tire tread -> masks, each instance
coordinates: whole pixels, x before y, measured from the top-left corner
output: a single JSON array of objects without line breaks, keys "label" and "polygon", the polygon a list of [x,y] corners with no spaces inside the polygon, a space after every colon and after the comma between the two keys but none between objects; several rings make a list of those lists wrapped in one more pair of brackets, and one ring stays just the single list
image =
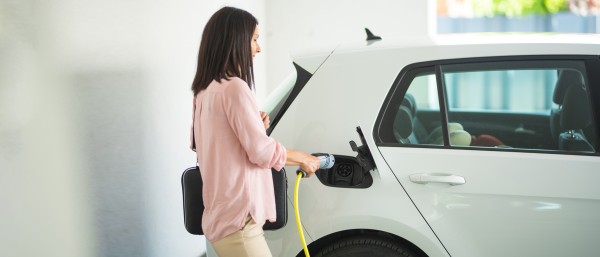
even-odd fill
[{"label": "tire tread", "polygon": [[364,247],[373,246],[382,248],[387,249],[395,253],[393,256],[412,257],[420,257],[415,254],[404,246],[392,241],[388,239],[381,238],[370,236],[359,236],[345,239],[335,242],[328,246],[322,249],[315,257],[330,257],[339,256],[335,253],[342,249],[349,247]]}]

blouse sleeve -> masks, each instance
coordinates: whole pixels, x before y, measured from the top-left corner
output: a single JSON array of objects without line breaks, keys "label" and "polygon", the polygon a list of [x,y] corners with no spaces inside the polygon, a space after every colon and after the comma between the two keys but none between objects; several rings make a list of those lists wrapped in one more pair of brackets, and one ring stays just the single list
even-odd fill
[{"label": "blouse sleeve", "polygon": [[247,84],[242,79],[232,79],[232,85],[225,89],[225,95],[223,100],[224,108],[229,123],[241,145],[245,150],[248,157],[251,162],[262,168],[273,168],[277,170],[281,170],[285,164],[286,156],[286,150],[284,146],[267,135],[260,114],[255,98]]}]

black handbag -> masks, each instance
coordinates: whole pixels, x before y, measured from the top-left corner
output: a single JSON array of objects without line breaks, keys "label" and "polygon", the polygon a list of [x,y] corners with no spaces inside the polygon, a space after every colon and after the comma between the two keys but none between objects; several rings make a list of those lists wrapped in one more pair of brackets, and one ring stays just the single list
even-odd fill
[{"label": "black handbag", "polygon": [[[186,230],[190,233],[196,235],[203,235],[202,224],[202,218],[204,210],[204,206],[202,194],[203,185],[200,171],[198,167],[190,167],[183,172],[181,179],[183,195],[183,200],[184,222]],[[285,170],[277,171],[272,168],[272,173],[274,188],[276,211],[276,221],[272,223],[268,221],[264,223],[263,230],[276,230],[285,226],[287,222],[288,211],[286,202],[287,194],[287,178]]]},{"label": "black handbag", "polygon": [[[183,202],[184,224],[187,231],[192,234],[197,235],[203,235],[202,224],[202,219],[204,210],[204,206],[202,193],[203,189],[203,183],[199,167],[195,166],[189,168],[184,171],[181,178],[183,197]],[[286,200],[287,196],[287,180],[285,168],[280,171],[272,170],[272,174],[275,198],[276,214],[276,221],[272,223],[268,221],[264,223],[263,230],[276,230],[286,226],[288,213]],[[192,148],[195,149],[195,140],[192,126]]]}]

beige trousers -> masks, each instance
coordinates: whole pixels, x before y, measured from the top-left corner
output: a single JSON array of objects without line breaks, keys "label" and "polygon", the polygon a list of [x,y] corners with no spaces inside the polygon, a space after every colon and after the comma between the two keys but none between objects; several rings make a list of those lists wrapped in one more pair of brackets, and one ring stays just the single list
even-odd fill
[{"label": "beige trousers", "polygon": [[230,235],[222,239],[212,243],[213,248],[219,257],[272,257],[270,250],[267,245],[262,227],[257,225],[250,216],[248,216],[244,226],[241,230]]}]

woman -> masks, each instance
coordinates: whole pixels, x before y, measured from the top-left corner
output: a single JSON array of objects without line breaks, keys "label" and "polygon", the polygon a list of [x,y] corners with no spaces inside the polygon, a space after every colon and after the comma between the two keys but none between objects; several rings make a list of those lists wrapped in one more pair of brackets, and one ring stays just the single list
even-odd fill
[{"label": "woman", "polygon": [[259,111],[253,93],[254,80],[253,71],[253,57],[262,50],[257,41],[259,36],[258,23],[255,17],[243,10],[225,6],[214,14],[205,26],[200,46],[197,70],[192,87],[194,94],[194,109],[193,136],[204,186],[203,193],[205,208],[203,216],[203,231],[217,253],[220,257],[237,256],[272,256],[266,243],[262,227],[266,220],[274,221],[276,217],[271,169],[281,170],[285,165],[299,166],[311,175],[319,168],[319,159],[309,154],[299,151],[287,149],[281,144],[266,135],[265,130],[269,125],[268,115]]}]

